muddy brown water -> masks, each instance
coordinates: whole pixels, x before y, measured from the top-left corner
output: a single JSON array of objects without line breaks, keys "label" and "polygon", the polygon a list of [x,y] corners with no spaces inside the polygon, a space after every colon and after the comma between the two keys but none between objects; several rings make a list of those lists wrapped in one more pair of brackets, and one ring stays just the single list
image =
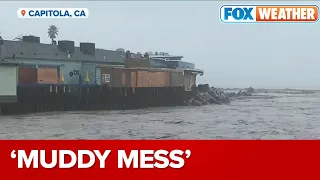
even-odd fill
[{"label": "muddy brown water", "polygon": [[266,93],[262,92],[250,98],[245,97],[232,101],[230,105],[209,105],[198,107],[173,107],[151,108],[136,110],[108,111],[68,112],[56,112],[10,116],[0,116],[0,138],[3,139],[315,139],[320,138],[320,92],[290,91],[281,90]]}]

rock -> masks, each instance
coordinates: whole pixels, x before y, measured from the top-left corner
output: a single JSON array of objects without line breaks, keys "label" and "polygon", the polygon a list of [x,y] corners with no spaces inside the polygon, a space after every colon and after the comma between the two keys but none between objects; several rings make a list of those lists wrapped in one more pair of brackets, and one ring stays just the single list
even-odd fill
[{"label": "rock", "polygon": [[236,97],[236,93],[234,92],[229,92],[231,93],[226,93],[225,96],[229,98],[232,97]]},{"label": "rock", "polygon": [[252,96],[252,94],[246,91],[241,90],[237,93],[237,97],[244,96]]},{"label": "rock", "polygon": [[206,93],[203,93],[203,96],[206,101],[210,103],[211,101],[212,103],[214,99],[208,92],[204,92]]},{"label": "rock", "polygon": [[210,88],[211,87],[207,84],[199,84],[198,87],[198,91],[201,92],[208,92]]},{"label": "rock", "polygon": [[224,92],[221,93],[222,100],[223,102],[229,104],[227,103],[231,103],[230,102],[229,98],[225,96]]},{"label": "rock", "polygon": [[188,104],[192,105],[194,100],[192,97],[190,100],[189,98],[188,102],[187,100]]},{"label": "rock", "polygon": [[183,104],[185,106],[190,106],[191,105],[188,101],[184,101]]},{"label": "rock", "polygon": [[215,99],[214,99],[211,104],[219,104],[220,106],[221,102],[219,100]]},{"label": "rock", "polygon": [[206,101],[205,101],[201,103],[203,104],[201,105],[206,105],[210,103]]},{"label": "rock", "polygon": [[241,95],[244,96],[252,96],[252,94],[247,92],[242,92]]},{"label": "rock", "polygon": [[246,89],[246,92],[251,94],[255,92],[255,90],[251,87],[250,87]]},{"label": "rock", "polygon": [[195,100],[200,101],[202,103],[207,103],[205,99],[204,98],[202,93],[198,93],[195,97]]},{"label": "rock", "polygon": [[199,106],[209,104],[229,104],[230,102],[230,98],[232,98],[242,96],[252,96],[252,92],[254,92],[254,89],[250,87],[250,88],[244,90],[240,90],[237,94],[235,92],[229,93],[225,93],[222,89],[218,89],[214,87],[211,87],[207,84],[201,84],[196,87],[193,88],[194,95],[188,100],[186,104],[189,104],[195,106]]},{"label": "rock", "polygon": [[201,106],[203,104],[199,101],[195,100],[194,99],[192,105],[197,106]]}]

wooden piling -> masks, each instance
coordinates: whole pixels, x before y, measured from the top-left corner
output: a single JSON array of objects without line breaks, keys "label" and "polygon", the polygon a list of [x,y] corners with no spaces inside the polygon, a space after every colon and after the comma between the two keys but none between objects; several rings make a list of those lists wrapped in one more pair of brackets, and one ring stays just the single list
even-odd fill
[{"label": "wooden piling", "polygon": [[18,86],[17,92],[18,98],[18,103],[5,104],[1,106],[1,114],[19,114],[43,112],[56,111],[94,110],[102,110],[115,109],[119,110],[124,109],[136,109],[149,107],[170,106],[181,105],[186,97],[186,93],[183,88],[157,87],[144,87],[136,88],[99,86],[97,85],[93,86],[69,85],[62,84],[60,85],[24,86]]}]

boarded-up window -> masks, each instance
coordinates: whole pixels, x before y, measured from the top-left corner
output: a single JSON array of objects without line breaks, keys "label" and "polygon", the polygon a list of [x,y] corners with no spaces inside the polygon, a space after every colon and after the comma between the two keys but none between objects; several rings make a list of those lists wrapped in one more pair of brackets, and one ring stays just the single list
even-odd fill
[{"label": "boarded-up window", "polygon": [[131,87],[134,88],[137,86],[137,73],[135,72],[131,72]]},{"label": "boarded-up window", "polygon": [[125,85],[126,83],[126,73],[124,72],[122,72],[122,85]]},{"label": "boarded-up window", "polygon": [[111,82],[110,81],[110,74],[102,74],[102,82],[107,83]]}]

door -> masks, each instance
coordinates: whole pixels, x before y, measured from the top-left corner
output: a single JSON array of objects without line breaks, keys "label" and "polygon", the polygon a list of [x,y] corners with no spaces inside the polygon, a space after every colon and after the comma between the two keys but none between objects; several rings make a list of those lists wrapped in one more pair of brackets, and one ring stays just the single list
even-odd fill
[{"label": "door", "polygon": [[95,80],[97,85],[101,85],[101,68],[96,68],[95,75]]}]

